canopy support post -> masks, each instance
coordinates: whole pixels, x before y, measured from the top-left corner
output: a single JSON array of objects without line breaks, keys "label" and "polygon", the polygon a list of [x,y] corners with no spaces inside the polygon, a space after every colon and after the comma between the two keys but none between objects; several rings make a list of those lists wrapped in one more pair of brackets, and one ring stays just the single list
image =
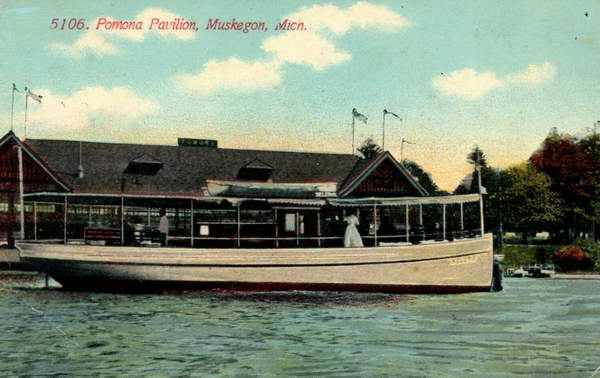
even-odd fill
[{"label": "canopy support post", "polygon": [[299,213],[300,212],[296,211],[296,219],[295,217],[296,225],[296,245],[299,246],[300,244],[300,238],[299,240],[300,235],[300,231],[299,227],[300,227],[299,217]]},{"label": "canopy support post", "polygon": [[37,240],[37,202],[34,202],[33,205],[33,217],[34,235],[34,240]]},{"label": "canopy support post", "polygon": [[419,204],[419,222],[422,226],[423,222],[423,217],[422,204]]},{"label": "canopy support post", "polygon": [[446,204],[443,204],[442,215],[443,213],[442,228],[442,232],[443,240],[446,240]]},{"label": "canopy support post", "polygon": [[194,202],[193,198],[191,201],[190,199],[190,212],[191,210],[190,217],[190,247],[193,248],[194,246]]},{"label": "canopy support post", "polygon": [[405,226],[406,242],[409,242],[410,238],[409,237],[409,207],[407,203],[405,206]]},{"label": "canopy support post", "polygon": [[121,241],[121,245],[124,245],[124,197],[121,197],[120,206],[120,227]]},{"label": "canopy support post", "polygon": [[240,210],[241,202],[240,202],[237,207],[237,247],[239,248],[241,245],[240,235],[241,227],[241,217]]},{"label": "canopy support post", "polygon": [[374,246],[377,247],[377,206],[375,203],[373,206],[373,219],[374,237]]},{"label": "canopy support post", "polygon": [[320,214],[320,210],[317,210],[317,237],[318,247],[321,247],[321,223]]},{"label": "canopy support post", "polygon": [[277,208],[274,208],[274,215],[275,231],[275,247],[278,248],[279,246],[279,232],[278,217],[278,213]]},{"label": "canopy support post", "polygon": [[485,236],[484,235],[484,221],[483,202],[483,195],[480,193],[479,203],[480,207],[480,217],[481,237]]},{"label": "canopy support post", "polygon": [[460,206],[460,220],[461,234],[463,234],[464,230],[464,217],[463,204],[461,201]]},{"label": "canopy support post", "polygon": [[66,244],[67,244],[67,216],[68,208],[67,210],[68,204],[67,197],[65,194],[64,199],[64,204],[63,208],[64,212],[64,217],[63,221],[64,225],[63,230],[63,243]]}]

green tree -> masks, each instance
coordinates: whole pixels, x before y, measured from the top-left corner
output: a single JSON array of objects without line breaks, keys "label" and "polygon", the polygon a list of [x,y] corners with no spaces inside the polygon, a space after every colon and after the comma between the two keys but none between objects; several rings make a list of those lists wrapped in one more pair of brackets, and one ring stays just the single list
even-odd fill
[{"label": "green tree", "polygon": [[569,239],[575,239],[580,230],[590,229],[589,225],[596,222],[589,222],[589,218],[596,219],[595,204],[598,192],[597,187],[600,182],[600,149],[598,145],[598,136],[595,132],[581,140],[565,134],[559,135],[554,129],[543,143],[539,150],[532,155],[529,160],[538,171],[545,173],[550,177],[553,190],[559,193],[569,210],[568,216],[564,222],[569,231]]},{"label": "green tree", "polygon": [[563,205],[559,194],[551,190],[552,180],[545,174],[534,169],[532,165],[527,163],[523,163],[504,170],[500,175],[501,187],[498,193],[498,200],[505,228],[516,232],[531,232],[548,230],[560,222],[563,210]]},{"label": "green tree", "polygon": [[472,150],[467,156],[467,162],[472,165],[473,165],[475,169],[483,167],[487,167],[487,159],[483,151],[476,145]]},{"label": "green tree", "polygon": [[363,142],[359,148],[358,149],[358,150],[362,155],[364,159],[371,159],[383,152],[383,150],[379,145],[375,143],[373,139],[369,137],[365,140]]},{"label": "green tree", "polygon": [[402,165],[407,168],[411,175],[415,177],[424,189],[431,195],[440,195],[441,192],[437,184],[432,179],[430,174],[423,169],[418,163],[406,159],[402,161]]}]

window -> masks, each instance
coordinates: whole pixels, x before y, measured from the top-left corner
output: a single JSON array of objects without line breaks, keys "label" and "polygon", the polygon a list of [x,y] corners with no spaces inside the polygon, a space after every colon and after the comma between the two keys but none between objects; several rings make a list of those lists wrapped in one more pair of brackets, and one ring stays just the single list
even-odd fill
[{"label": "window", "polygon": [[288,232],[296,232],[296,214],[292,213],[287,213],[285,216],[285,231]]}]

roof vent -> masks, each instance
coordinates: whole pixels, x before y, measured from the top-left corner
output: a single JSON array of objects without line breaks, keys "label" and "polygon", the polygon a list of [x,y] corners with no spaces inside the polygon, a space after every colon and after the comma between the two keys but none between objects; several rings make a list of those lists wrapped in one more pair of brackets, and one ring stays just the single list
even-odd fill
[{"label": "roof vent", "polygon": [[137,158],[130,161],[124,172],[125,174],[129,174],[156,175],[163,166],[162,162],[148,155],[144,154]]},{"label": "roof vent", "polygon": [[238,179],[246,180],[267,181],[271,178],[273,167],[270,165],[257,159],[256,158],[239,169],[237,176]]},{"label": "roof vent", "polygon": [[217,148],[217,140],[205,139],[182,138],[178,138],[178,145],[181,146],[198,147],[202,147]]}]

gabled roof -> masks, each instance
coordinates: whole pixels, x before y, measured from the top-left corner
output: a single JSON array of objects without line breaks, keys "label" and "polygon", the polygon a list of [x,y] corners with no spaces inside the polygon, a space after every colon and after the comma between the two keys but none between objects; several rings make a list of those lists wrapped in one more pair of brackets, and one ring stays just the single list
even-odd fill
[{"label": "gabled roof", "polygon": [[385,161],[391,161],[408,183],[417,190],[420,194],[424,196],[428,195],[427,191],[423,188],[405,167],[401,164],[387,151],[385,151],[374,158],[358,162],[339,188],[338,193],[341,198],[349,194],[361,184],[366,179]]},{"label": "gabled roof", "polygon": [[63,188],[66,192],[72,190],[72,188],[67,181],[62,178],[57,172],[52,169],[45,159],[36,152],[27,142],[23,142],[16,136],[12,130],[11,130],[0,139],[0,146],[2,146],[9,141],[21,147],[24,152],[41,168],[45,171],[52,180],[55,181],[58,186]]},{"label": "gabled roof", "polygon": [[[270,178],[273,183],[315,183],[330,182],[341,183],[360,158],[349,154],[315,153],[232,149],[117,143],[83,142],[76,141],[33,139],[27,142],[77,193],[124,193],[152,194],[187,195],[202,195],[207,180],[221,180],[236,181],[239,170],[246,165],[260,162],[262,166],[269,166],[273,168]],[[163,164],[162,168],[153,176],[139,177],[124,177],[124,172],[130,162],[144,156]],[[82,167],[85,173],[81,179],[77,177],[81,144]]]}]

